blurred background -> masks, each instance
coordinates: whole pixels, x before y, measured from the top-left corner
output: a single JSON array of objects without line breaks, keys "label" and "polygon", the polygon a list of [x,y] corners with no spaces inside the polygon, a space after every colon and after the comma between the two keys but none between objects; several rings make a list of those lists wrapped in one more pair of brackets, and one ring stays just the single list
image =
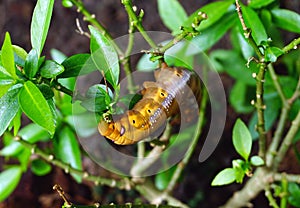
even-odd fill
[{"label": "blurred background", "polygon": [[[59,195],[52,190],[52,186],[57,183],[61,185],[71,201],[78,204],[92,204],[96,201],[106,204],[111,202],[120,203],[133,202],[138,194],[133,191],[123,191],[107,187],[96,187],[92,184],[85,182],[78,184],[67,174],[58,168],[54,168],[49,175],[41,177],[36,176],[29,171],[24,174],[18,187],[8,199],[0,204],[0,208],[17,207],[38,207],[43,208],[56,207],[60,207],[63,202]],[[223,136],[217,148],[208,160],[203,163],[198,163],[198,156],[201,148],[199,146],[186,170],[184,171],[182,179],[175,189],[174,196],[193,207],[216,207],[224,203],[232,194],[236,190],[242,187],[242,185],[232,185],[221,187],[211,187],[210,184],[214,176],[221,170],[230,165],[232,158],[237,158],[238,156],[233,149],[231,139],[232,126],[238,116],[228,104],[227,115],[227,120]],[[85,23],[82,19],[82,15],[77,13],[75,8],[67,9],[61,5],[61,1],[57,0],[55,3],[52,21],[43,53],[48,58],[50,58],[50,50],[53,48],[58,49],[68,56],[79,53],[84,53],[89,51],[89,39],[77,33],[75,19],[79,18],[83,30],[88,31]],[[19,45],[28,51],[31,49],[30,42],[30,24],[32,12],[36,2],[35,0],[0,0],[0,41],[3,41],[5,32],[9,30],[13,44]],[[104,25],[114,38],[127,34],[128,28],[128,22],[127,15],[119,0],[85,0],[84,3],[86,7],[90,12],[95,14],[97,19]],[[134,3],[139,9],[144,9],[145,15],[143,23],[146,30],[169,32],[167,28],[163,25],[158,14],[157,4],[155,0],[135,0]],[[189,15],[202,6],[213,1],[203,0],[179,0]],[[103,169],[88,159],[83,159],[83,167],[91,172],[106,176],[110,176],[111,173]],[[300,0],[281,0],[281,8],[290,9],[299,13],[300,11]],[[291,152],[285,167],[281,167],[282,170],[287,169],[291,172],[296,173],[300,173],[299,166],[293,166],[296,162],[293,153]],[[226,75],[221,75],[225,88],[227,95],[233,83],[232,79]],[[231,48],[225,36],[214,48]],[[255,204],[259,204],[262,207],[267,207],[269,202],[261,195],[256,200]],[[0,157],[0,169],[1,171],[4,158]],[[294,37],[287,35],[285,40],[289,41]],[[250,118],[246,116],[242,116],[245,121]]]}]

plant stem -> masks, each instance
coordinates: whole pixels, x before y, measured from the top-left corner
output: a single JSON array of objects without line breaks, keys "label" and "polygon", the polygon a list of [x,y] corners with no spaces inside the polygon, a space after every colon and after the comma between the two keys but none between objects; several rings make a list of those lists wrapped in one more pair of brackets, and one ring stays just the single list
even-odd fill
[{"label": "plant stem", "polygon": [[[141,22],[141,18],[137,16],[133,8],[133,5],[131,0],[121,0],[121,3],[124,5],[125,9],[131,20],[132,21],[128,24],[133,24],[140,32],[141,34],[149,45],[153,48],[157,48],[157,46],[155,42],[151,39],[145,30]],[[142,15],[143,14],[143,10],[141,10]]]},{"label": "plant stem", "polygon": [[207,103],[208,95],[206,89],[205,91],[204,89],[199,112],[199,117],[198,122],[196,127],[196,131],[193,136],[193,139],[188,150],[185,155],[182,161],[178,164],[174,173],[165,191],[165,193],[171,193],[174,188],[176,184],[176,183],[181,175],[183,170],[188,163],[196,147],[202,131],[202,127],[204,126],[204,121]]},{"label": "plant stem", "polygon": [[156,204],[160,204],[164,202],[162,201],[166,201],[169,205],[181,207],[179,208],[188,208],[188,206],[175,198],[169,195],[162,194],[161,191],[158,190],[154,187],[152,182],[148,180],[146,180],[146,182],[142,184],[137,184],[135,188],[142,195],[151,203]]},{"label": "plant stem", "polygon": [[257,113],[258,117],[257,130],[259,134],[259,142],[258,140],[259,146],[259,150],[258,155],[264,159],[265,159],[266,149],[266,135],[265,126],[264,111],[266,107],[264,104],[264,98],[263,100],[264,91],[265,71],[266,64],[262,63],[259,69],[259,72],[256,78],[256,105]]},{"label": "plant stem", "polygon": [[292,142],[297,132],[300,127],[300,110],[299,110],[297,115],[295,119],[292,122],[292,124],[284,139],[281,145],[275,158],[273,166],[275,170],[277,170],[279,166],[280,163],[284,157]]},{"label": "plant stem", "polygon": [[[132,72],[131,67],[130,61],[130,57],[134,43],[134,33],[133,35],[134,30],[134,26],[131,24],[129,24],[129,33],[127,49],[126,50],[124,56],[121,60],[122,65],[123,63],[125,73],[127,78],[128,90],[131,94],[135,93],[136,88],[134,84],[133,78],[131,72]],[[131,18],[129,16],[129,22],[131,22]]]},{"label": "plant stem", "polygon": [[275,173],[273,177],[274,179],[274,181],[283,181],[281,180],[285,179],[289,182],[294,182],[300,184],[300,174],[293,174],[279,173]]},{"label": "plant stem", "polygon": [[252,177],[248,180],[244,187],[239,191],[234,193],[234,195],[227,201],[225,205],[222,206],[222,208],[229,208],[248,207],[252,207],[252,206],[249,201],[250,201],[257,196],[260,192],[264,190],[266,186],[268,186],[272,181],[272,174],[268,169],[264,168],[257,168],[255,172]]},{"label": "plant stem", "polygon": [[290,43],[287,45],[282,49],[284,52],[284,53],[288,53],[289,51],[295,49],[293,50],[297,49],[297,48],[300,43],[300,37],[296,39],[295,39]]},{"label": "plant stem", "polygon": [[119,47],[113,40],[113,39],[110,34],[103,25],[99,23],[96,19],[95,15],[90,13],[85,7],[81,0],[70,0],[77,8],[78,12],[82,13],[84,16],[85,17],[84,20],[90,23],[95,26],[95,27],[99,29],[100,32],[109,40],[116,50],[119,55],[122,56],[123,54],[122,50]]},{"label": "plant stem", "polygon": [[23,146],[30,150],[31,150],[32,154],[35,154],[49,163],[64,170],[66,173],[79,175],[82,178],[88,181],[95,183],[95,185],[106,185],[112,187],[117,187],[121,189],[125,189],[129,187],[130,189],[131,185],[129,181],[130,180],[118,180],[105,178],[98,176],[91,175],[88,173],[84,171],[76,169],[70,166],[70,165],[63,162],[54,158],[54,155],[48,154],[38,148],[36,144],[32,144],[24,140],[20,137],[16,136],[18,137],[15,137],[15,140],[22,144]]},{"label": "plant stem", "polygon": [[[164,146],[155,146],[148,154],[146,157],[139,157],[137,162],[132,168],[130,172],[130,174],[134,177],[140,177],[144,171],[148,168],[155,162],[160,158],[161,154],[164,149]],[[164,131],[164,132],[160,139],[161,140],[165,141],[169,139],[171,134],[171,125],[168,123],[167,122],[166,128]],[[145,147],[140,147],[143,148]]]},{"label": "plant stem", "polygon": [[269,205],[273,207],[274,208],[279,208],[279,207],[275,199],[274,198],[270,189],[268,185],[265,191],[265,195],[267,198],[269,202]]},{"label": "plant stem", "polygon": [[265,159],[266,151],[266,135],[265,126],[264,111],[266,107],[264,104],[263,95],[264,90],[265,74],[267,65],[266,65],[265,61],[264,56],[255,42],[251,33],[251,31],[246,25],[242,15],[241,7],[238,0],[236,0],[236,9],[243,29],[245,38],[246,38],[251,46],[254,50],[259,59],[260,64],[259,71],[256,77],[256,104],[255,106],[257,110],[258,120],[257,126],[257,130],[259,134],[259,151],[258,155],[264,159]]}]

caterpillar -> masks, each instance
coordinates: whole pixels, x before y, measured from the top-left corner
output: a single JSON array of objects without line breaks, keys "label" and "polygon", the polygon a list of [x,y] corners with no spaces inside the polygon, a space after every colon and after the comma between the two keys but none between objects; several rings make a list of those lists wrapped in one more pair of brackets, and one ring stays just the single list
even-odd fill
[{"label": "caterpillar", "polygon": [[103,118],[98,125],[98,130],[101,135],[111,140],[118,145],[128,145],[136,143],[150,136],[153,137],[158,136],[165,125],[168,118],[174,116],[179,113],[182,105],[188,106],[189,107],[184,107],[185,111],[190,111],[195,106],[189,106],[190,105],[195,105],[195,101],[196,99],[197,110],[201,97],[201,83],[199,78],[195,73],[184,68],[176,67],[169,67],[163,63],[160,69],[156,70],[154,74],[156,82],[147,81],[143,83],[142,98],[134,105],[132,109],[124,113],[120,118],[115,121],[107,121]]}]

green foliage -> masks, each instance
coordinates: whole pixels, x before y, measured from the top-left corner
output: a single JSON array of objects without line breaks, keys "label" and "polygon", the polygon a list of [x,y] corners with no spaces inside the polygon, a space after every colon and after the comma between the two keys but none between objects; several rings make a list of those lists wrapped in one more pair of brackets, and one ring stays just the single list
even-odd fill
[{"label": "green foliage", "polygon": [[30,29],[31,33],[30,38],[31,36],[31,44],[33,49],[35,49],[38,56],[39,57],[44,46],[48,32],[52,15],[53,6],[54,4],[54,0],[45,0],[43,1],[37,1],[37,3],[34,10],[32,18],[31,27]]},{"label": "green foliage", "polygon": [[23,88],[20,90],[18,98],[19,103],[21,108],[26,115],[33,121],[39,125],[43,127],[52,135],[55,133],[55,120],[54,120],[52,112],[46,100],[41,92],[36,85],[31,82],[32,81],[27,81],[26,83],[25,81]]},{"label": "green foliage", "polygon": [[[81,157],[81,155],[78,143],[76,140],[76,137],[72,129],[66,126],[67,127],[62,127],[59,134],[55,137],[54,144],[54,150],[56,154],[57,157],[67,164],[68,164],[72,167],[79,170],[82,170]],[[75,174],[71,173],[72,175],[76,180],[76,181],[80,183],[82,179],[81,178],[81,177]]]},{"label": "green foliage", "polygon": [[232,161],[232,168],[227,168],[218,173],[213,180],[211,184],[213,186],[219,186],[229,184],[235,182],[242,183],[245,175],[251,175],[252,170],[252,166],[261,166],[265,164],[262,158],[258,156],[253,156],[249,159],[252,147],[252,140],[251,135],[246,125],[241,119],[237,119],[233,129],[233,133],[232,137],[234,147],[236,151],[244,160],[236,159]]},{"label": "green foliage", "polygon": [[104,73],[107,80],[116,90],[118,84],[120,71],[119,66],[118,60],[118,56],[114,48],[109,40],[101,33],[95,28],[91,26],[89,27],[91,34],[90,49],[92,58],[99,71],[101,71]]},{"label": "green foliage", "polygon": [[187,18],[187,15],[185,11],[178,1],[176,0],[158,0],[158,8],[159,14],[162,20],[167,27],[172,31],[176,31],[181,27]]},{"label": "green foliage", "polygon": [[19,182],[21,177],[21,172],[22,174],[21,168],[18,166],[13,166],[0,173],[0,188],[1,186],[0,193],[0,202],[2,201],[11,194],[14,189],[15,189]]},{"label": "green foliage", "polygon": [[[62,0],[63,6],[67,8],[75,6],[84,14],[86,20],[94,26],[89,25],[90,39],[90,53],[75,54],[69,57],[54,48],[51,52],[52,60],[46,60],[42,53],[49,29],[54,4],[54,0],[38,0],[34,9],[30,30],[31,50],[27,51],[19,46],[13,45],[9,33],[6,33],[0,52],[0,135],[3,139],[3,147],[0,151],[0,155],[8,159],[13,158],[16,165],[6,165],[0,176],[0,202],[8,197],[19,183],[21,176],[29,167],[34,174],[41,176],[48,174],[52,168],[46,161],[29,157],[34,151],[15,139],[20,138],[27,144],[36,146],[40,142],[52,142],[54,147],[44,150],[62,163],[68,173],[71,166],[79,171],[70,173],[79,184],[83,176],[78,174],[82,169],[82,154],[76,135],[83,137],[94,134],[99,117],[104,113],[115,113],[122,112],[116,104],[117,100],[131,107],[141,97],[129,95],[119,99],[120,64],[124,65],[126,57],[107,32],[85,9],[81,1]],[[230,167],[220,171],[212,181],[213,187],[235,182],[242,183],[245,176],[250,176],[256,167],[264,166],[266,158],[258,156],[252,150],[253,140],[259,137],[256,127],[258,121],[257,108],[257,90],[258,81],[263,83],[263,105],[264,127],[267,132],[276,128],[278,118],[286,104],[282,100],[283,95],[286,99],[293,98],[298,85],[297,80],[299,76],[299,50],[291,52],[300,42],[285,47],[285,40],[281,34],[281,30],[300,34],[300,15],[292,11],[279,8],[279,3],[274,0],[253,0],[247,5],[241,5],[242,14],[249,31],[243,31],[239,17],[236,12],[233,0],[216,1],[197,9],[189,16],[178,0],[157,0],[159,15],[162,21],[175,37],[171,40],[160,43],[157,48],[150,48],[151,53],[143,55],[136,66],[139,71],[150,71],[158,67],[158,63],[163,59],[170,65],[183,66],[192,69],[195,59],[194,55],[205,52],[218,72],[227,74],[235,81],[229,90],[229,103],[236,113],[245,114],[250,120],[247,127],[239,118],[235,123],[232,136],[233,146],[242,159],[233,159]],[[75,81],[78,76],[89,74],[97,70],[104,75],[109,86],[98,84],[91,86],[82,96],[74,91]],[[177,166],[155,176],[154,185],[161,191],[165,191],[172,179]],[[280,65],[282,74],[275,79],[268,70],[263,80],[258,80],[257,75],[262,63]],[[143,11],[133,19],[134,14],[127,11],[130,17],[130,26],[140,31],[147,42],[154,47],[151,38],[146,36],[142,26]],[[299,195],[300,191],[299,184],[288,183],[288,201],[292,206],[300,207]],[[193,131],[170,136],[170,140],[177,149],[183,148],[182,144],[192,137]],[[297,97],[290,107],[285,120],[289,122],[296,118],[300,108],[300,101]],[[230,49],[214,49],[215,44],[226,36],[231,38],[228,43]],[[21,117],[23,112],[33,123],[23,126]],[[300,129],[292,140],[294,148],[299,141]],[[166,151],[161,158],[163,163],[169,160],[170,152]],[[199,12],[204,12],[209,17],[200,23]],[[174,46],[162,50],[167,44],[185,39]],[[132,6],[130,0],[123,0],[122,4]],[[244,35],[253,37],[254,43],[246,39]],[[295,147],[296,156],[300,159],[299,152]],[[278,89],[277,84],[282,87],[282,93]],[[128,51],[132,50],[129,41]],[[280,192],[284,192],[282,186]]]},{"label": "green foliage", "polygon": [[289,194],[288,201],[292,206],[296,207],[300,207],[300,201],[299,197],[300,193],[300,188],[298,184],[294,183],[289,183],[288,188]]},{"label": "green foliage", "polygon": [[236,151],[247,161],[249,157],[252,146],[252,139],[250,133],[242,120],[238,119],[235,124],[233,130],[233,144]]}]

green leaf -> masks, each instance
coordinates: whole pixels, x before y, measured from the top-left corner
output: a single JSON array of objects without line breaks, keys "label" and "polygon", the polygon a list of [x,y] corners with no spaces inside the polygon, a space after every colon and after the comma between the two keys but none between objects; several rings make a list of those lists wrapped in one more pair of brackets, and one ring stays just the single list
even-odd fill
[{"label": "green leaf", "polygon": [[32,48],[36,49],[38,57],[39,56],[40,56],[42,50],[46,39],[50,24],[52,13],[54,2],[54,0],[38,0],[36,6],[35,6],[32,18],[30,32],[31,30],[31,42]]},{"label": "green leaf", "polygon": [[252,91],[251,88],[251,87],[243,82],[241,81],[237,81],[234,85],[230,93],[230,103],[233,107],[236,112],[241,113],[249,113],[253,111],[254,109],[253,105],[251,105],[251,100],[255,98],[255,90],[254,86]]},{"label": "green leaf", "polygon": [[0,202],[1,202],[9,196],[14,190],[18,184],[21,178],[22,172],[20,167],[18,166],[13,166],[0,173]]},{"label": "green leaf", "polygon": [[93,85],[93,86],[89,88],[86,94],[87,99],[83,100],[81,103],[82,106],[88,110],[94,112],[102,112],[107,109],[107,106],[111,103],[111,99],[113,96],[113,95],[112,91],[108,88],[109,92],[107,94],[106,90],[106,86],[105,85],[97,84],[98,85]]},{"label": "green leaf", "polygon": [[99,71],[105,72],[104,73],[107,81],[112,85],[114,89],[117,87],[119,79],[119,74],[120,72],[118,60],[118,56],[114,48],[109,40],[101,33],[95,28],[93,26],[89,26],[89,29],[91,33],[91,40],[90,44],[91,54],[93,60]]},{"label": "green leaf", "polygon": [[37,52],[35,49],[32,49],[29,53],[27,57],[25,62],[25,66],[24,69],[25,73],[29,79],[32,79],[36,74],[38,70],[38,62],[39,60]]},{"label": "green leaf", "polygon": [[43,176],[49,173],[50,173],[51,169],[52,169],[51,165],[47,163],[43,160],[39,159],[36,159],[32,161],[31,166],[31,170],[35,175],[39,176]]},{"label": "green leaf", "polygon": [[236,179],[235,170],[232,168],[227,168],[218,173],[214,179],[213,180],[211,184],[213,186],[219,186],[228,184],[233,183]]},{"label": "green leaf", "polygon": [[11,40],[9,33],[7,32],[5,35],[4,43],[3,43],[1,51],[1,59],[2,65],[8,73],[13,79],[17,79],[15,67],[14,56]]},{"label": "green leaf", "polygon": [[[65,126],[60,131],[57,138],[55,138],[55,145],[54,147],[57,154],[60,159],[64,162],[68,164],[72,167],[79,170],[82,170],[81,157],[79,146],[78,141],[77,143],[76,137],[73,131],[69,127]],[[78,175],[74,174],[72,174],[72,175],[77,182],[81,182],[82,179]]]},{"label": "green leaf", "polygon": [[257,13],[249,7],[243,6],[242,5],[243,18],[244,16],[246,26],[251,29],[251,31],[253,38],[258,46],[259,45],[264,41],[267,41],[268,37],[264,27]]},{"label": "green leaf", "polygon": [[40,73],[42,77],[49,78],[56,78],[59,74],[63,73],[64,69],[63,65],[59,64],[56,62],[51,60],[47,60],[42,66],[40,70]]},{"label": "green leaf", "polygon": [[237,80],[242,82],[245,84],[253,86],[257,83],[256,82],[252,77],[252,73],[257,71],[257,65],[250,62],[249,69],[246,65],[246,60],[243,59],[240,54],[235,51],[227,50],[216,50],[212,52],[210,56],[216,59],[214,60],[219,62],[219,64],[223,67],[222,70],[223,71],[227,72],[230,76]]},{"label": "green leaf", "polygon": [[268,62],[276,62],[278,57],[282,55],[283,54],[285,53],[279,48],[275,47],[268,47],[265,51],[265,60]]},{"label": "green leaf", "polygon": [[0,65],[0,99],[4,94],[8,93],[7,92],[15,82],[15,81],[5,69]]},{"label": "green leaf", "polygon": [[17,159],[19,160],[20,166],[22,170],[22,172],[26,172],[28,168],[29,163],[31,154],[31,151],[30,150],[25,148],[24,150],[17,155],[16,156]]},{"label": "green leaf", "polygon": [[72,1],[68,0],[62,0],[62,5],[67,8],[69,8],[73,6],[73,5]]},{"label": "green leaf", "polygon": [[292,32],[299,33],[300,33],[300,23],[299,25],[300,19],[300,15],[295,12],[289,10],[283,9],[272,9],[271,12],[274,24],[281,28]]},{"label": "green leaf", "polygon": [[65,122],[66,122],[74,129],[76,129],[76,133],[81,137],[86,138],[84,137],[88,137],[96,133],[97,131],[97,127],[98,123],[96,117],[95,118],[95,113],[91,113],[87,112],[88,113],[84,113],[73,115],[68,116],[65,118]]},{"label": "green leaf", "polygon": [[21,121],[22,111],[19,109],[13,120],[13,126],[14,128],[13,135],[16,136],[21,126]]},{"label": "green leaf", "polygon": [[288,201],[291,205],[296,207],[300,207],[300,197],[299,199],[300,193],[300,188],[298,184],[294,183],[290,183],[288,184],[288,188],[289,194]]},{"label": "green leaf", "polygon": [[61,78],[76,77],[80,75],[83,75],[88,74],[96,70],[97,68],[94,63],[92,59],[90,54],[77,54],[65,59],[62,63],[63,67],[64,65],[65,70],[63,73],[58,76],[59,77]]},{"label": "green leaf", "polygon": [[242,33],[238,26],[236,26],[236,28],[235,26],[231,32],[231,41],[234,47],[235,51],[241,51],[245,60],[247,60],[254,55],[254,51],[253,49],[245,38],[244,34]]},{"label": "green leaf", "polygon": [[247,161],[249,157],[251,151],[252,145],[252,140],[251,135],[247,127],[241,119],[237,119],[233,129],[233,144],[235,148],[236,151]]},{"label": "green leaf", "polygon": [[142,55],[137,64],[137,70],[145,72],[149,72],[153,71],[153,70],[158,68],[158,63],[157,61],[155,62],[150,61],[151,55],[152,54],[145,54],[143,55]]},{"label": "green leaf", "polygon": [[251,164],[255,166],[260,166],[264,165],[264,161],[261,157],[257,156],[252,156],[250,159]]},{"label": "green leaf", "polygon": [[199,12],[203,12],[208,15],[207,16],[208,18],[202,22],[198,28],[196,28],[196,30],[200,30],[202,31],[207,28],[219,21],[228,11],[230,7],[233,3],[234,1],[232,0],[228,0],[230,1],[219,1],[207,4],[201,8],[197,10],[191,15],[189,17],[184,23],[183,25],[189,27],[191,27],[195,17],[197,17]]},{"label": "green leaf", "polygon": [[54,96],[54,92],[52,90],[50,86],[44,83],[40,84],[37,85],[37,86],[45,98],[47,100],[53,97]]},{"label": "green leaf", "polygon": [[236,14],[232,13],[228,14],[226,14],[222,19],[208,28],[204,30],[197,36],[191,40],[191,42],[196,49],[196,50],[190,52],[190,55],[202,52],[214,45],[215,43],[221,39],[224,35],[235,23],[237,21]]},{"label": "green leaf", "polygon": [[0,98],[0,136],[2,135],[9,125],[17,113],[19,109],[18,96],[18,94],[20,90],[20,85],[15,85],[17,86],[12,87],[5,95]]},{"label": "green leaf", "polygon": [[37,87],[37,86],[30,81],[26,81],[22,89],[19,94],[19,103],[23,111],[32,121],[46,129],[51,135],[53,135],[55,131],[55,122],[50,108],[46,100],[41,92]]},{"label": "green leaf", "polygon": [[19,57],[24,60],[26,60],[26,58],[28,54],[25,49],[24,49],[21,47],[17,45],[12,45],[14,53]]},{"label": "green leaf", "polygon": [[[28,142],[33,144],[39,141],[43,141],[49,139],[49,134],[43,128],[36,124],[32,123],[27,125],[18,132],[18,136],[20,136],[23,140],[28,141]],[[5,156],[15,156],[19,154],[25,148],[23,145],[16,141],[13,141],[8,145],[3,148],[0,153],[0,155]]]},{"label": "green leaf", "polygon": [[258,9],[266,6],[274,2],[276,0],[251,0],[249,4],[248,5],[253,8],[256,9]]},{"label": "green leaf", "polygon": [[178,29],[182,26],[183,26],[184,21],[187,20],[187,15],[184,9],[177,0],[159,0],[157,1],[158,5],[158,8],[159,14],[164,24],[165,25],[172,31],[178,31]]},{"label": "green leaf", "polygon": [[52,59],[56,62],[60,64],[68,57],[60,51],[56,49],[51,49],[50,52]]},{"label": "green leaf", "polygon": [[165,190],[167,187],[175,171],[177,166],[173,166],[173,167],[166,171],[160,173],[155,176],[155,184],[156,188],[158,188],[160,190]]}]

